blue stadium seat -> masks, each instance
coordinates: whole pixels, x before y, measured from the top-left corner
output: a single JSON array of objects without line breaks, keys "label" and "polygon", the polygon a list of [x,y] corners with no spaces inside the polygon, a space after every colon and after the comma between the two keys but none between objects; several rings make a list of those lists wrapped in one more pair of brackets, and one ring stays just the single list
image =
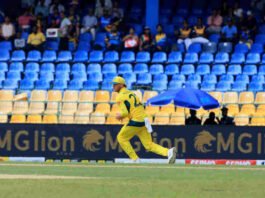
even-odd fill
[{"label": "blue stadium seat", "polygon": [[[0,72],[0,84],[2,84],[2,81],[6,80],[5,79],[5,72],[1,71]],[[3,85],[1,85],[1,86],[2,86]]]},{"label": "blue stadium seat", "polygon": [[212,70],[211,73],[217,75],[221,75],[226,73],[226,69],[225,65],[221,64],[215,64],[212,66]]},{"label": "blue stadium seat", "polygon": [[248,91],[257,92],[259,92],[264,91],[264,87],[263,83],[257,82],[253,82],[249,83],[248,87]]},{"label": "blue stadium seat", "polygon": [[83,83],[83,89],[86,90],[98,90],[99,89],[99,85],[97,81],[93,80],[89,80]]},{"label": "blue stadium seat", "polygon": [[214,90],[222,92],[226,92],[231,90],[231,83],[224,81],[220,81],[222,82],[218,82],[216,85],[216,89]]},{"label": "blue stadium seat", "polygon": [[222,52],[218,52],[216,55],[215,59],[215,63],[217,63],[224,64],[229,62],[229,57],[228,53]]},{"label": "blue stadium seat", "polygon": [[68,89],[71,90],[81,90],[83,87],[83,81],[80,81],[79,79],[76,79],[72,80],[69,82]]},{"label": "blue stadium seat", "polygon": [[35,82],[35,89],[38,90],[46,90],[50,89],[50,81],[49,81],[45,79],[41,79]]},{"label": "blue stadium seat", "polygon": [[181,63],[182,61],[182,56],[181,52],[171,52],[168,56],[168,63]]},{"label": "blue stadium seat", "polygon": [[265,54],[263,54],[261,62],[263,64],[265,64]]},{"label": "blue stadium seat", "polygon": [[249,48],[246,44],[242,43],[239,43],[235,45],[235,49],[234,52],[237,53],[241,53],[245,54],[248,53],[249,49]]},{"label": "blue stadium seat", "polygon": [[98,82],[96,83],[101,82],[103,81],[102,73],[94,72],[96,73],[89,73],[88,76],[88,80],[92,80]]},{"label": "blue stadium seat", "polygon": [[97,45],[102,46],[100,47],[105,47],[105,41],[106,33],[105,33],[100,32],[96,34],[95,43],[94,41],[94,46]]},{"label": "blue stadium seat", "polygon": [[203,44],[203,52],[210,53],[216,53],[217,49],[217,44],[214,42],[211,42]]},{"label": "blue stadium seat", "polygon": [[151,89],[158,91],[162,91],[167,90],[167,82],[163,81],[153,81],[153,88]]},{"label": "blue stadium seat", "polygon": [[24,70],[24,66],[22,62],[12,62],[9,66],[9,71],[13,71],[22,72]]},{"label": "blue stadium seat", "polygon": [[162,64],[154,64],[150,66],[149,72],[153,75],[157,74],[164,73],[164,69]]},{"label": "blue stadium seat", "polygon": [[139,74],[138,75],[137,84],[146,85],[152,83],[152,77],[150,73],[141,73]]},{"label": "blue stadium seat", "polygon": [[91,51],[89,55],[89,62],[94,63],[99,63],[103,61],[103,52],[101,51]]},{"label": "blue stadium seat", "polygon": [[256,64],[260,62],[260,54],[256,53],[249,53],[247,56],[245,63],[248,64]]},{"label": "blue stadium seat", "polygon": [[259,74],[264,75],[265,75],[265,65],[260,65],[259,70]]},{"label": "blue stadium seat", "polygon": [[168,88],[168,90],[175,90],[179,88],[182,88],[183,84],[184,83],[179,81],[173,80],[172,79],[169,83]]},{"label": "blue stadium seat", "polygon": [[3,89],[10,90],[14,90],[18,88],[18,81],[11,79],[6,79],[3,83]]},{"label": "blue stadium seat", "polygon": [[30,72],[39,72],[40,68],[39,67],[39,63],[31,62],[32,63],[27,63],[25,69],[25,73]]},{"label": "blue stadium seat", "polygon": [[76,51],[76,52],[74,56],[73,62],[83,62],[81,63],[86,62],[88,61],[88,52],[83,50],[80,50]]},{"label": "blue stadium seat", "polygon": [[104,64],[102,68],[102,73],[104,74],[111,73],[116,74],[117,73],[117,69],[115,64],[111,63],[107,63],[109,64]]},{"label": "blue stadium seat", "polygon": [[49,50],[58,51],[59,47],[59,40],[58,39],[56,40],[48,40],[46,43],[45,49]]},{"label": "blue stadium seat", "polygon": [[252,75],[259,73],[257,71],[257,66],[255,65],[245,65],[243,68],[243,74]]},{"label": "blue stadium seat", "polygon": [[263,45],[265,44],[265,34],[260,34],[256,35],[255,39],[255,43],[259,43]]},{"label": "blue stadium seat", "polygon": [[75,74],[73,73],[86,73],[86,68],[85,64],[81,63],[76,63],[72,65],[71,72],[71,73]]},{"label": "blue stadium seat", "polygon": [[257,75],[253,75],[251,79],[251,82],[256,82],[265,83],[265,78],[263,74],[255,74]]},{"label": "blue stadium seat", "polygon": [[234,79],[233,75],[229,74],[224,74],[220,76],[220,78],[219,82],[226,82],[230,83],[230,84],[234,82]]},{"label": "blue stadium seat", "polygon": [[55,61],[57,57],[56,56],[56,52],[51,50],[48,50],[44,51],[42,59],[43,62],[54,62]]},{"label": "blue stadium seat", "polygon": [[175,81],[176,81],[180,82],[185,83],[186,79],[184,75],[182,74],[175,74],[174,76],[173,74],[172,80]]},{"label": "blue stadium seat", "polygon": [[220,52],[231,53],[233,50],[233,44],[229,42],[222,42],[224,43],[219,43],[218,46],[218,51]]},{"label": "blue stadium seat", "polygon": [[15,81],[17,81],[21,79],[21,72],[13,71],[9,71],[7,74],[7,79],[17,80]]},{"label": "blue stadium seat", "polygon": [[216,75],[212,74],[207,74],[203,76],[203,82],[213,83],[213,84],[217,83],[217,79]]},{"label": "blue stadium seat", "polygon": [[119,64],[118,70],[118,74],[119,74],[133,73],[132,65],[129,63],[124,63],[120,65]]},{"label": "blue stadium seat", "polygon": [[215,89],[215,84],[214,83],[206,82],[202,82],[201,85],[201,90],[208,92],[216,90]]},{"label": "blue stadium seat", "polygon": [[242,70],[241,65],[229,65],[227,70],[227,74],[233,75],[237,75],[242,73]]},{"label": "blue stadium seat", "polygon": [[124,51],[123,53],[122,51],[120,62],[123,63],[130,63],[135,62],[135,56],[134,52],[130,51]]},{"label": "blue stadium seat", "polygon": [[242,53],[236,53],[232,54],[230,62],[232,64],[241,64],[245,62],[245,55]]},{"label": "blue stadium seat", "polygon": [[55,80],[60,79],[67,81],[70,80],[69,72],[63,71],[56,71],[55,74]]},{"label": "blue stadium seat", "polygon": [[190,53],[197,53],[197,54],[201,52],[202,51],[202,47],[200,43],[194,43],[190,45],[187,52]]},{"label": "blue stadium seat", "polygon": [[53,89],[56,90],[63,90],[67,89],[67,81],[65,80],[60,79],[56,79],[55,81],[54,79],[53,85]]},{"label": "blue stadium seat", "polygon": [[210,64],[214,61],[214,58],[212,53],[208,53],[204,52],[200,55],[199,63],[203,63]]},{"label": "blue stadium seat", "polygon": [[112,80],[107,81],[109,80],[104,80],[102,83],[101,89],[103,90],[112,91],[113,87],[111,82]]},{"label": "blue stadium seat", "polygon": [[186,53],[185,56],[183,63],[190,64],[194,64],[198,62],[198,54],[196,53]]},{"label": "blue stadium seat", "polygon": [[134,73],[138,74],[143,73],[147,73],[148,72],[148,68],[147,64],[143,63],[137,63],[134,67]]},{"label": "blue stadium seat", "polygon": [[165,74],[169,75],[173,75],[179,73],[179,66],[176,64],[170,64],[166,66],[165,69]]},{"label": "blue stadium seat", "polygon": [[148,52],[138,52],[136,56],[136,62],[139,63],[146,63],[150,62],[150,53]]},{"label": "blue stadium seat", "polygon": [[23,79],[25,80],[21,80],[20,83],[19,89],[22,90],[30,90],[34,89],[34,81],[30,79]]},{"label": "blue stadium seat", "polygon": [[232,91],[240,92],[245,91],[246,91],[246,87],[247,87],[245,82],[234,82],[232,85]]},{"label": "blue stadium seat", "polygon": [[203,75],[211,73],[210,72],[210,66],[207,64],[199,64],[196,69],[196,74]]},{"label": "blue stadium seat", "polygon": [[41,66],[41,70],[40,68],[41,73],[52,72],[56,71],[55,70],[55,67],[53,63],[43,63]]},{"label": "blue stadium seat", "polygon": [[79,39],[80,41],[84,41],[89,43],[89,41],[90,43],[92,39],[92,35],[89,33],[88,32],[80,34]]},{"label": "blue stadium seat", "polygon": [[155,75],[154,76],[154,81],[163,81],[168,82],[168,78],[166,74],[157,74]]},{"label": "blue stadium seat", "polygon": [[119,56],[118,52],[114,51],[109,51],[105,53],[104,62],[107,63],[113,63],[119,61]]},{"label": "blue stadium seat", "polygon": [[192,81],[196,82],[201,83],[201,76],[198,74],[190,74],[187,79],[190,83]]},{"label": "blue stadium seat", "polygon": [[79,72],[77,73],[73,73],[73,80],[80,80],[78,81],[83,82],[87,80],[87,74],[84,72]]},{"label": "blue stadium seat", "polygon": [[13,47],[12,49],[12,42],[10,41],[1,41],[0,44],[0,49],[4,49],[8,51],[12,51]]},{"label": "blue stadium seat", "polygon": [[9,51],[5,50],[0,50],[0,61],[9,61],[10,59],[10,55]]},{"label": "blue stadium seat", "polygon": [[185,53],[186,51],[185,44],[183,43],[177,43],[177,51],[181,53]]},{"label": "blue stadium seat", "polygon": [[219,34],[212,34],[209,36],[209,40],[214,43],[219,43],[220,37],[221,39],[221,35]]},{"label": "blue stadium seat", "polygon": [[187,88],[199,89],[199,83],[195,81],[186,81],[185,86]]},{"label": "blue stadium seat", "polygon": [[23,79],[30,79],[34,81],[38,80],[38,78],[39,74],[37,72],[33,71],[31,72],[29,71],[25,73],[25,78]]},{"label": "blue stadium seat", "polygon": [[263,53],[264,49],[263,50],[263,45],[259,43],[255,43],[253,44],[252,45],[250,51],[250,53],[256,53],[260,54]]},{"label": "blue stadium seat", "polygon": [[236,76],[236,81],[234,82],[242,82],[249,83],[249,76],[246,74],[240,74]]},{"label": "blue stadium seat", "polygon": [[40,73],[40,78],[41,80],[45,80],[50,82],[54,80],[54,74],[50,72],[42,72],[44,73]]},{"label": "blue stadium seat", "polygon": [[29,62],[37,62],[41,60],[41,52],[36,50],[31,50],[33,51],[29,51],[28,54],[27,59],[25,59]]},{"label": "blue stadium seat", "polygon": [[90,51],[91,47],[90,43],[85,41],[79,41],[78,43],[77,50],[80,51],[78,50],[83,51]]},{"label": "blue stadium seat", "polygon": [[70,51],[60,51],[58,55],[57,62],[67,62],[72,61],[72,55]]},{"label": "blue stadium seat", "polygon": [[124,80],[125,78],[126,84],[130,84],[131,86],[131,84],[136,82],[137,81],[136,74],[134,73],[127,73],[123,74],[123,76]]},{"label": "blue stadium seat", "polygon": [[184,64],[186,65],[182,65],[181,70],[181,72],[180,73],[184,75],[189,75],[195,73],[195,70],[194,65],[190,64]]},{"label": "blue stadium seat", "polygon": [[88,74],[93,73],[101,73],[101,65],[97,63],[92,63],[90,64],[89,64],[87,68],[87,72]]},{"label": "blue stadium seat", "polygon": [[25,52],[22,50],[16,50],[12,52],[11,61],[25,61],[26,57]]},{"label": "blue stadium seat", "polygon": [[165,63],[167,60],[167,56],[165,52],[155,52],[152,59],[152,63]]},{"label": "blue stadium seat", "polygon": [[70,73],[70,65],[67,63],[60,63],[56,65],[56,72]]},{"label": "blue stadium seat", "polygon": [[0,62],[0,72],[7,72],[8,70],[8,66],[6,62]]}]

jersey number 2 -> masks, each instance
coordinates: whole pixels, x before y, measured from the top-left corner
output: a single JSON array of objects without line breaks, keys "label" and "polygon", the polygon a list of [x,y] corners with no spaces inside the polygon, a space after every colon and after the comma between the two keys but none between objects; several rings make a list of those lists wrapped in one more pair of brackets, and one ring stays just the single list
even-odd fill
[{"label": "jersey number 2", "polygon": [[129,97],[129,98],[133,97],[134,99],[134,106],[137,107],[141,105],[140,101],[139,103],[137,103],[136,96],[134,94],[130,94]]}]

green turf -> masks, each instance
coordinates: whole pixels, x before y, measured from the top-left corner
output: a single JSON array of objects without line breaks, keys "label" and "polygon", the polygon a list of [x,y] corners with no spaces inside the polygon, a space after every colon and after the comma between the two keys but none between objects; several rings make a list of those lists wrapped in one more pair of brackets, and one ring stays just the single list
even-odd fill
[{"label": "green turf", "polygon": [[217,166],[204,166],[202,170],[189,166],[147,165],[86,165],[72,164],[68,166],[57,164],[49,164],[49,166],[27,166],[30,164],[23,164],[23,166],[0,166],[0,174],[31,174],[50,175],[69,176],[98,177],[95,179],[87,179],[83,180],[77,179],[55,179],[51,180],[13,179],[9,180],[5,179],[0,179],[0,198],[7,198],[19,197],[24,198],[47,198],[59,197],[66,198],[94,198],[108,197],[120,198],[132,197],[143,198],[154,198],[158,197],[165,198],[173,197],[188,198],[253,198],[265,197],[265,169],[256,168],[242,169],[236,168],[232,170],[227,167],[221,167],[221,169],[215,170],[206,169],[207,167],[214,168]]}]

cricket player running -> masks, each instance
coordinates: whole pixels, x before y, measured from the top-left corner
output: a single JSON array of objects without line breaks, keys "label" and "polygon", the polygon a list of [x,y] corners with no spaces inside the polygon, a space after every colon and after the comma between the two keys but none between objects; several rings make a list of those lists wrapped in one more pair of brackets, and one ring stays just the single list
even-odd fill
[{"label": "cricket player running", "polygon": [[134,163],[140,162],[139,158],[130,143],[130,139],[134,137],[135,135],[138,136],[145,149],[152,152],[168,158],[168,163],[175,163],[176,155],[176,148],[174,147],[170,149],[161,146],[153,142],[151,136],[152,128],[148,120],[148,116],[145,112],[144,107],[137,96],[126,88],[126,84],[125,80],[121,77],[118,76],[113,79],[113,87],[114,91],[118,93],[116,100],[121,112],[116,114],[116,119],[121,120],[127,117],[129,118],[129,122],[123,126],[117,137],[117,139],[121,147]]}]

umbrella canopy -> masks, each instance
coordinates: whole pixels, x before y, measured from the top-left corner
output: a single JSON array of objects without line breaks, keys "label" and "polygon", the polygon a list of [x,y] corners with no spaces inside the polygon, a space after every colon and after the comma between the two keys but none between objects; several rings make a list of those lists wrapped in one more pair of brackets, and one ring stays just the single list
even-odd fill
[{"label": "umbrella canopy", "polygon": [[155,106],[161,106],[169,104],[173,101],[176,106],[185,107],[185,108],[194,109],[200,109],[201,107],[206,110],[217,108],[220,106],[217,100],[207,93],[203,91],[191,88],[180,88],[180,89],[169,91],[167,91],[154,97],[149,99],[146,103]]}]

